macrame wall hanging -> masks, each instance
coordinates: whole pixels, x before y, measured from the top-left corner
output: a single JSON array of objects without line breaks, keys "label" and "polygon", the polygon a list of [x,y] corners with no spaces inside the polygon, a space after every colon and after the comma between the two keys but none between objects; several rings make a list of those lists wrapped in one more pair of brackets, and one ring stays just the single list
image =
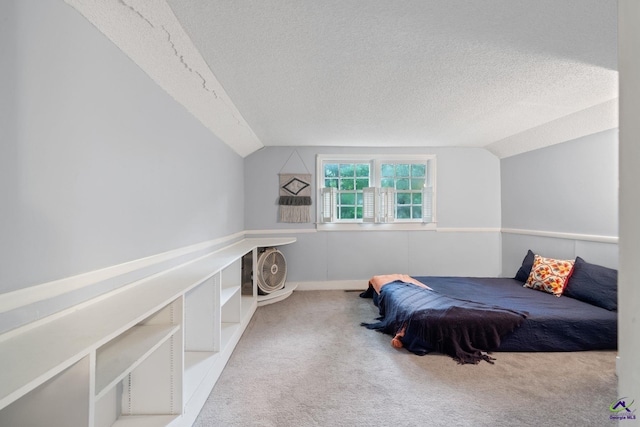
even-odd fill
[{"label": "macrame wall hanging", "polygon": [[[285,163],[279,173],[279,197],[278,201],[279,207],[279,221],[290,223],[306,223],[311,222],[311,207],[312,203],[311,192],[311,174],[296,149],[294,150]],[[294,154],[297,155],[306,170],[306,173],[282,173]]]}]

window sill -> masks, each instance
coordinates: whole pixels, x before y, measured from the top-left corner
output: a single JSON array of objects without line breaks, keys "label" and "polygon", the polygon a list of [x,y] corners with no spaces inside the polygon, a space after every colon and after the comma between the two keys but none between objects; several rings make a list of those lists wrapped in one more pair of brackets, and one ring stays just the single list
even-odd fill
[{"label": "window sill", "polygon": [[436,223],[407,222],[405,223],[400,222],[388,223],[355,223],[317,223],[316,227],[318,231],[437,231]]}]

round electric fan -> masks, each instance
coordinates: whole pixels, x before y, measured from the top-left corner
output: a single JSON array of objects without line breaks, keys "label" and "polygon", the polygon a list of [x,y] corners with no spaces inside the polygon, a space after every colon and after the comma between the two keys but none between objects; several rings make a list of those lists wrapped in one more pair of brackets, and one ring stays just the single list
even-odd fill
[{"label": "round electric fan", "polygon": [[284,286],[287,272],[286,261],[283,254],[278,250],[274,248],[268,248],[259,256],[257,266],[257,283],[260,293],[267,294],[282,289]]}]

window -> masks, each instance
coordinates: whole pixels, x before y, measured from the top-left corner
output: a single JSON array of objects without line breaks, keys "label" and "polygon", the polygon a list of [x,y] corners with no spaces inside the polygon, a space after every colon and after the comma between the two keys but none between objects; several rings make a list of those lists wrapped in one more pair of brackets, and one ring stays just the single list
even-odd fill
[{"label": "window", "polygon": [[339,220],[353,220],[362,219],[363,195],[363,189],[370,186],[371,178],[371,163],[366,163],[327,162],[323,164],[323,182],[322,187],[329,188],[337,188],[336,207]]},{"label": "window", "polygon": [[319,155],[317,161],[318,187],[321,191],[319,222],[330,223],[357,223],[361,222],[374,223],[404,222],[435,223],[434,211],[435,203],[435,156],[423,156],[409,155],[400,157],[390,156],[379,157],[365,156],[353,156],[343,157]]}]

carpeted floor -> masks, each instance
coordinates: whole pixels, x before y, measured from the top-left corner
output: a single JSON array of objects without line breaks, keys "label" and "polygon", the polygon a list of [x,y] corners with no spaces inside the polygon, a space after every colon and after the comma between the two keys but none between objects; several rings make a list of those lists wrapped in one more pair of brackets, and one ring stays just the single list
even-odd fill
[{"label": "carpeted floor", "polygon": [[615,426],[616,422],[609,420],[609,406],[617,397],[617,380],[615,374],[615,351],[563,353],[494,353],[495,364],[459,365],[449,357],[437,354],[419,356],[391,347],[389,336],[361,327],[360,322],[373,320],[378,314],[370,299],[360,299],[357,292],[331,291],[296,291],[288,299],[258,309],[194,425],[202,427],[217,426],[486,426]]}]

